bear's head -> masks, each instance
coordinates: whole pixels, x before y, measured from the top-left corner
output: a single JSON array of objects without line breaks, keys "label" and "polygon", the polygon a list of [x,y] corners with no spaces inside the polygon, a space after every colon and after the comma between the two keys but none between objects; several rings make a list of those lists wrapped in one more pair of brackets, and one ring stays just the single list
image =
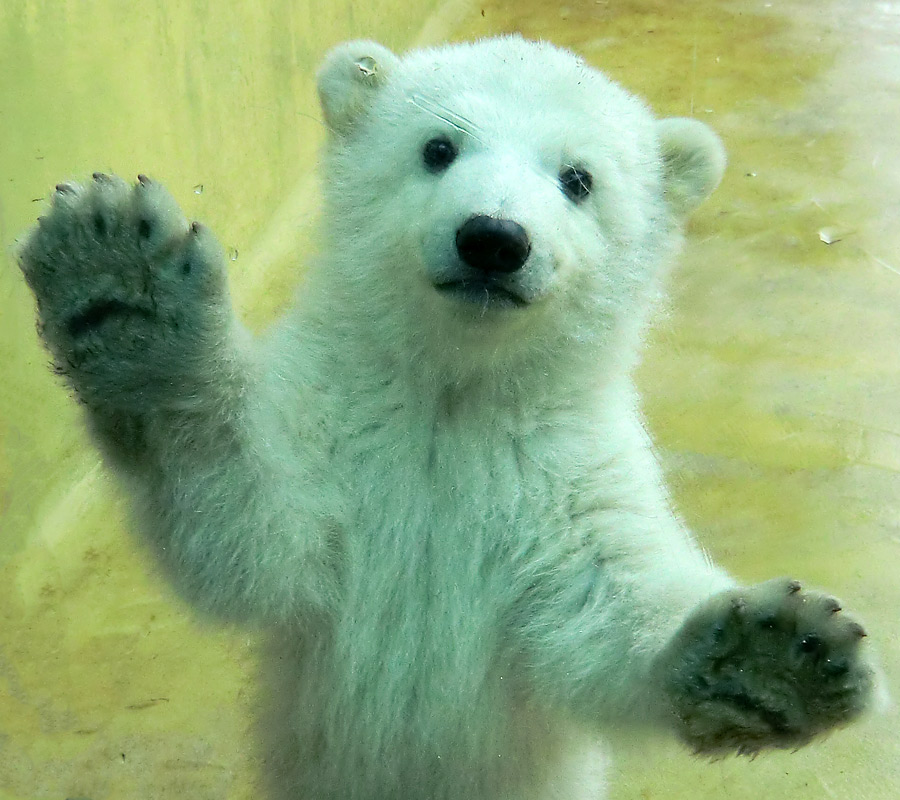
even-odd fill
[{"label": "bear's head", "polygon": [[656,120],[645,105],[567,51],[514,36],[412,52],[401,58],[374,42],[355,40],[331,51],[319,73],[318,88],[329,134],[324,161],[326,268],[339,271],[356,302],[346,312],[357,315],[373,336],[392,337],[403,352],[438,349],[469,364],[486,354],[493,359],[581,342],[626,349],[641,327],[682,219],[718,185],[726,161],[720,141],[705,125],[690,119]]}]

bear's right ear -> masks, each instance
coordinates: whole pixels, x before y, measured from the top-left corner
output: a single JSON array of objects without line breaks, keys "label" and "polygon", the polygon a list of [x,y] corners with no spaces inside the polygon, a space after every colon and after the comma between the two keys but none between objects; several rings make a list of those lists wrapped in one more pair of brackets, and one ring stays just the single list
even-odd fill
[{"label": "bear's right ear", "polygon": [[336,134],[343,135],[349,132],[361,112],[367,107],[378,88],[383,85],[398,61],[397,57],[382,45],[372,41],[358,40],[340,44],[328,53],[318,73],[317,82],[318,93],[327,125]]},{"label": "bear's right ear", "polygon": [[681,118],[667,118],[658,122],[657,127],[663,164],[664,191],[667,204],[676,217],[683,219],[706,199],[719,184],[726,166],[726,155],[724,147],[718,136],[705,124],[693,119]]}]

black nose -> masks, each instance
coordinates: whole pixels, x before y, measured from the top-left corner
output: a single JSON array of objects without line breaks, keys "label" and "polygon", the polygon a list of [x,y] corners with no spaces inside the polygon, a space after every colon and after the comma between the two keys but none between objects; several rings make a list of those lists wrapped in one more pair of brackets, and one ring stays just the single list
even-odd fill
[{"label": "black nose", "polygon": [[480,215],[468,219],[459,229],[456,236],[456,246],[461,259],[471,267],[483,272],[511,273],[521,268],[527,259],[530,252],[530,243],[525,229],[515,221]]}]

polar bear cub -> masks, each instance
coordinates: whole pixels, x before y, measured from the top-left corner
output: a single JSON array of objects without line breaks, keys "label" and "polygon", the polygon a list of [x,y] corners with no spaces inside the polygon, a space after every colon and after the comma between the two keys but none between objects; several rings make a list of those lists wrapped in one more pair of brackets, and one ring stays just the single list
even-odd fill
[{"label": "polar bear cub", "polygon": [[88,184],[60,183],[49,212],[23,244],[20,264],[35,295],[43,338],[83,406],[92,435],[134,500],[137,527],[180,592],[204,612],[270,631],[269,706],[260,729],[270,796],[324,800],[500,800],[601,797],[602,731],[625,720],[669,728],[696,751],[716,754],[798,746],[860,714],[870,698],[873,673],[859,646],[865,631],[832,599],[784,578],[743,589],[710,563],[672,512],[640,418],[630,376],[641,333],[684,217],[715,188],[724,170],[724,149],[710,129],[691,119],[656,120],[646,106],[568,52],[512,36],[397,55],[370,41],[350,42],[330,52],[318,77],[328,137],[323,159],[323,254],[311,268],[295,308],[263,339],[253,339],[236,320],[228,296],[224,258],[210,230],[186,220],[162,185],[141,175],[135,185],[98,173]]}]

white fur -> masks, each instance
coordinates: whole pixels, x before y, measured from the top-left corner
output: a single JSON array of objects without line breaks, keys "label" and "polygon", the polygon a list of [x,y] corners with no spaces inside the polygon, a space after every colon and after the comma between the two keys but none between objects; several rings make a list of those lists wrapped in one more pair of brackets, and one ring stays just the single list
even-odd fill
[{"label": "white fur", "polygon": [[[23,249],[23,268],[38,297],[46,339],[83,400],[98,441],[131,486],[147,537],[180,592],[207,612],[271,629],[268,709],[260,727],[272,797],[324,800],[598,799],[602,792],[602,729],[610,724],[641,723],[681,727],[666,698],[688,659],[705,655],[708,641],[682,646],[676,632],[688,616],[707,601],[733,583],[711,564],[671,512],[628,374],[682,216],[715,187],[725,163],[720,143],[698,122],[658,123],[643,104],[564,51],[511,37],[396,56],[369,42],[354,42],[331,53],[319,80],[331,133],[325,155],[325,251],[303,288],[296,308],[265,341],[254,342],[241,331],[214,276],[224,268],[208,233],[187,232],[173,202],[156,183],[131,188],[107,178],[57,194],[53,211]],[[529,232],[532,252],[518,279],[527,307],[501,308],[447,298],[433,286],[457,268],[454,233],[473,213],[514,218]],[[58,303],[48,275],[68,274],[89,305],[101,283],[114,297],[141,297],[139,285],[178,280],[184,251],[195,261],[171,305],[159,293],[152,320],[140,315],[104,320],[73,341],[70,303]],[[461,153],[448,171],[436,175],[422,168],[422,143],[439,133],[454,139]],[[572,163],[591,167],[595,190],[578,205],[560,191],[558,170]],[[106,366],[112,362],[154,377],[124,385]],[[148,218],[163,244],[133,240],[135,227]],[[96,209],[109,216],[111,229],[89,231]],[[62,245],[60,229],[83,231]],[[147,277],[141,263],[155,264],[159,278]]]}]

